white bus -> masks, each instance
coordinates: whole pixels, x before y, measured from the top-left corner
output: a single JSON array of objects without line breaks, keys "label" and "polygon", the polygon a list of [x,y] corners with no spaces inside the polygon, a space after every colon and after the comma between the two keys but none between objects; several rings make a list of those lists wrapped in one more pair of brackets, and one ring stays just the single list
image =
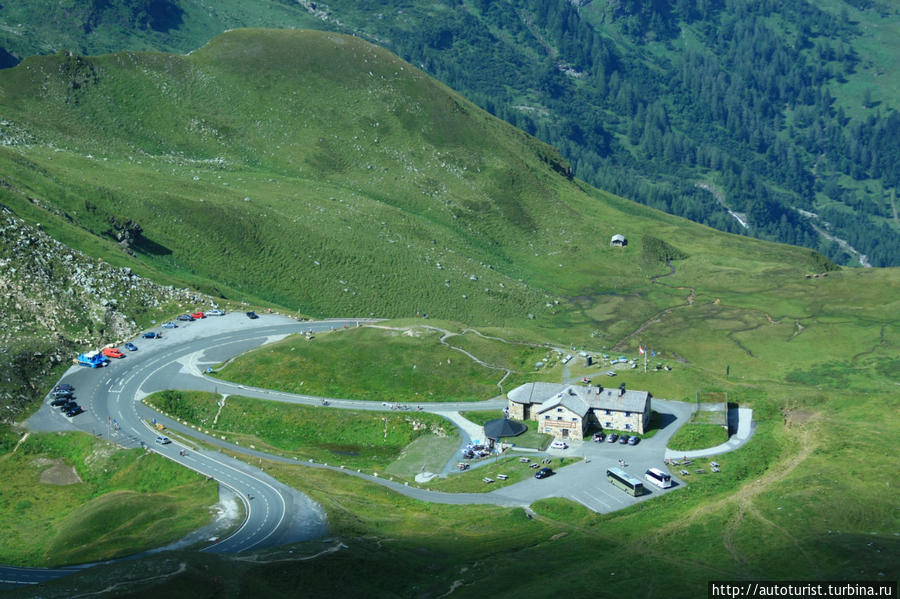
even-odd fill
[{"label": "white bus", "polygon": [[645,479],[651,483],[661,488],[668,488],[672,486],[671,475],[656,468],[651,468],[645,472]]}]

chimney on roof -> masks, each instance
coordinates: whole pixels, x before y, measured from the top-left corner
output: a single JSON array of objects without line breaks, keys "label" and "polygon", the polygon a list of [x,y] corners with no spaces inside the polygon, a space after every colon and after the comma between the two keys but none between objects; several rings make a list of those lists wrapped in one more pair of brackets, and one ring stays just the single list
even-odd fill
[{"label": "chimney on roof", "polygon": [[622,396],[625,394],[625,390],[626,384],[623,382],[620,386],[620,394],[618,395]]}]

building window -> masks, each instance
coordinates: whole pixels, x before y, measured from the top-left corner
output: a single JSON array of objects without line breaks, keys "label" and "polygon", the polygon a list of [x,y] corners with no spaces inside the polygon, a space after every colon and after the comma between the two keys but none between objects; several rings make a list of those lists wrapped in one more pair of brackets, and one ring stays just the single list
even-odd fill
[{"label": "building window", "polygon": [[544,432],[547,433],[551,433],[551,428],[549,427],[545,427]]},{"label": "building window", "polygon": [[611,415],[611,411],[607,409],[606,411],[605,409],[605,415]]},{"label": "building window", "polygon": [[564,408],[558,407],[556,411],[558,412],[562,412]]},{"label": "building window", "polygon": [[571,419],[572,422],[577,422],[577,418],[574,417],[572,418]]},{"label": "building window", "polygon": [[564,418],[561,416],[557,416],[557,420],[560,421]]},{"label": "building window", "polygon": [[549,419],[548,420],[550,419],[550,415],[545,415],[545,419]]},{"label": "building window", "polygon": [[604,423],[604,428],[612,428],[612,422],[611,422],[608,421]]},{"label": "building window", "polygon": [[630,424],[625,424],[625,430],[632,430],[632,425]]},{"label": "building window", "polygon": [[625,415],[625,417],[629,417],[631,416],[631,412],[627,412],[626,410]]}]

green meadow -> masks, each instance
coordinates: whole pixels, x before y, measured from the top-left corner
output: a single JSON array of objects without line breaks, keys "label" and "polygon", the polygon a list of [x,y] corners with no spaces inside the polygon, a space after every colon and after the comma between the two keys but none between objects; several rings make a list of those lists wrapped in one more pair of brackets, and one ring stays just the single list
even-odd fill
[{"label": "green meadow", "polygon": [[[25,141],[0,147],[0,168],[9,184],[0,190],[3,203],[63,242],[166,283],[190,285],[215,296],[277,306],[309,315],[412,316],[417,313],[473,324],[532,329],[538,337],[567,341],[593,334],[610,345],[628,332],[629,323],[686,301],[684,292],[661,285],[643,290],[644,280],[667,269],[641,251],[643,238],[662,240],[687,258],[677,261],[679,270],[731,289],[756,277],[791,278],[817,268],[822,258],[809,251],[719,233],[588,187],[561,174],[566,164],[557,151],[496,119],[386,51],[354,38],[323,32],[242,30],[229,32],[187,56],[131,53],[85,58],[59,55],[29,58],[16,68],[0,71],[0,109]],[[130,255],[121,251],[111,233],[127,219],[141,226]],[[609,248],[609,238],[618,232],[628,236],[629,248]]]},{"label": "green meadow", "polygon": [[[898,411],[900,270],[837,268],[809,250],[725,234],[663,214],[567,178],[558,152],[503,124],[400,59],[360,40],[329,33],[234,30],[188,56],[128,53],[85,59],[61,55],[29,59],[0,74],[0,109],[25,140],[0,147],[0,202],[69,245],[168,284],[189,285],[234,302],[259,302],[296,315],[400,318],[379,324],[397,329],[351,328],[306,339],[290,338],[236,359],[218,374],[229,380],[307,394],[390,402],[463,401],[489,398],[515,385],[528,380],[601,379],[608,366],[561,365],[550,346],[636,357],[638,346],[651,347],[672,371],[619,370],[606,384],[648,390],[656,397],[693,402],[700,392],[726,392],[729,402],[754,409],[754,439],[738,451],[717,457],[722,473],[692,476],[685,487],[614,514],[598,515],[560,499],[538,501],[531,519],[522,510],[422,503],[342,474],[271,463],[265,470],[308,493],[325,507],[337,549],[304,561],[321,543],[276,550],[265,564],[181,553],[168,578],[134,585],[158,593],[197,588],[196,581],[214,579],[206,595],[290,596],[303,592],[430,596],[448,593],[506,596],[615,595],[697,597],[710,579],[897,579],[896,492]],[[228,397],[220,414],[214,395],[176,392],[147,400],[182,419],[234,441],[276,453],[411,475],[452,446],[449,424],[417,414],[347,412]],[[9,501],[3,484],[4,522],[15,522],[17,504],[40,533],[9,561],[59,564],[80,541],[74,522],[35,496]],[[177,495],[179,475],[166,472],[156,491],[137,472],[120,486],[86,480],[83,487]],[[41,493],[22,450],[4,459],[24,493]],[[109,230],[127,216],[143,229],[128,254],[113,240]],[[70,505],[112,509],[102,495],[80,490]],[[649,249],[664,242],[677,251],[672,273]],[[91,449],[50,452],[80,464]],[[85,572],[83,592],[107,582]],[[608,246],[616,232],[629,238],[626,249]],[[430,323],[457,334],[442,342]],[[151,567],[171,563],[161,555],[140,563]],[[115,564],[99,572],[123,572],[134,564]],[[488,365],[484,367],[453,348],[464,349]],[[66,533],[47,530],[59,518]]]},{"label": "green meadow", "polygon": [[728,439],[727,431],[720,426],[703,423],[690,422],[681,427],[670,440],[668,444],[668,448],[678,451],[685,451],[709,448],[714,447],[726,442]]},{"label": "green meadow", "polygon": [[[268,552],[265,565],[240,565],[240,580],[272,596],[288,596],[298,584],[309,592],[359,592],[364,588],[383,594],[402,593],[407,588],[429,597],[457,588],[500,596],[555,597],[562,591],[582,595],[597,591],[599,582],[576,574],[589,569],[602,579],[603,593],[693,598],[704,593],[709,579],[784,578],[854,580],[890,580],[896,573],[895,515],[887,481],[877,474],[891,450],[876,439],[851,438],[836,440],[829,435],[842,425],[820,416],[825,405],[791,409],[787,422],[777,407],[757,398],[759,425],[754,441],[737,452],[716,457],[723,471],[718,474],[691,474],[687,487],[613,514],[597,515],[568,500],[548,499],[535,502],[531,519],[520,509],[432,504],[409,499],[381,487],[346,475],[271,462],[265,465],[266,471],[311,495],[327,509],[335,551],[323,552],[323,544],[293,546]],[[222,576],[232,567],[229,561],[186,557],[192,568],[205,568]],[[174,575],[162,588],[173,589],[192,580],[188,574]],[[559,585],[545,589],[547,570],[561,575]],[[859,468],[848,472],[834,463],[860,459]],[[647,559],[654,563],[653,573],[646,572]],[[355,577],[342,575],[352,565]],[[694,465],[709,468],[706,461]]]},{"label": "green meadow", "polygon": [[[481,337],[472,331],[454,335],[442,342],[443,333],[420,321],[415,326],[389,322],[385,324],[340,330],[318,335],[311,340],[295,336],[250,352],[230,362],[216,374],[223,379],[250,385],[318,396],[388,402],[413,402],[478,401],[502,394],[498,384],[503,379],[503,390],[509,390],[524,380],[538,376],[533,365],[545,355],[545,349]],[[469,355],[456,351],[457,347],[465,349]]]},{"label": "green meadow", "polygon": [[[164,391],[149,395],[144,401],[160,411],[209,433],[244,446],[279,455],[376,471],[387,469],[410,478],[419,471],[415,469],[416,456],[442,467],[459,447],[459,434],[449,422],[433,414],[414,412],[409,413],[343,410],[320,406],[291,405],[238,396],[224,397],[224,406],[219,410],[220,395],[211,393]],[[426,452],[437,454],[424,457]]]},{"label": "green meadow", "polygon": [[130,555],[175,541],[211,520],[210,507],[218,502],[218,487],[199,475],[157,455],[139,450],[124,450],[83,434],[44,434],[31,434],[15,451],[0,457],[0,532],[5,540],[0,546],[0,561],[7,564],[49,566],[89,562]]}]

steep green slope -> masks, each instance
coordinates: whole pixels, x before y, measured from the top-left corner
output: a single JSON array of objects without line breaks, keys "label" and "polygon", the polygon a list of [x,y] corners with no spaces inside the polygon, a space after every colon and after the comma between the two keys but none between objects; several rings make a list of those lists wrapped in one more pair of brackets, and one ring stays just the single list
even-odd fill
[{"label": "steep green slope", "polygon": [[[417,312],[478,323],[563,317],[560,298],[627,290],[665,269],[658,256],[640,252],[643,235],[652,235],[689,256],[685,262],[701,278],[729,268],[758,273],[774,270],[794,277],[823,264],[809,251],[724,235],[588,188],[568,178],[568,166],[553,149],[495,119],[393,55],[361,40],[328,33],[245,30],[230,32],[189,56],[127,53],[96,58],[57,55],[30,59],[0,74],[0,98],[9,145],[0,150],[1,200],[63,241],[123,264],[136,263],[228,297],[259,299],[313,314],[413,315]],[[662,294],[634,298],[635,314],[648,313],[675,300]],[[132,259],[115,243],[124,231],[133,231]],[[630,239],[625,250],[608,245],[616,232]]]},{"label": "steep green slope", "polygon": [[[629,374],[628,386],[652,389],[656,396],[691,399],[698,389],[729,391],[729,400],[752,406],[758,425],[752,444],[721,458],[722,476],[694,477],[687,488],[616,514],[598,517],[573,504],[554,500],[539,503],[534,520],[517,510],[417,503],[351,477],[266,465],[267,471],[311,493],[326,506],[339,545],[309,561],[286,552],[270,563],[185,556],[170,564],[166,556],[86,571],[76,583],[80,589],[108,587],[110,579],[135,579],[133,591],[155,584],[204,596],[293,595],[299,586],[333,594],[335,582],[351,593],[443,595],[450,588],[502,596],[585,596],[595,592],[696,597],[710,578],[896,578],[895,510],[883,473],[896,471],[896,314],[900,313],[900,273],[895,269],[839,269],[813,251],[725,234],[636,204],[569,179],[567,165],[551,148],[495,119],[387,52],[356,39],[325,32],[233,31],[188,56],[130,53],[87,59],[63,55],[30,59],[0,75],[3,146],[0,151],[0,202],[57,238],[113,265],[172,283],[189,283],[230,298],[258,300],[315,315],[444,315],[503,338],[628,351],[648,344],[676,366],[671,373]],[[628,237],[626,248],[609,247],[615,232]],[[53,585],[61,597],[72,595],[65,578]],[[559,575],[560,585],[547,586],[547,571]],[[147,578],[148,570],[171,578]]]},{"label": "steep green slope", "polygon": [[409,3],[405,0],[301,2],[295,4],[269,0],[215,2],[214,6],[195,0],[115,0],[76,4],[42,1],[0,6],[0,66],[7,66],[28,55],[68,49],[91,54],[127,49],[190,52],[224,30],[239,26],[310,27],[359,35],[394,51],[495,114],[559,148],[581,179],[631,199],[720,229],[815,248],[841,264],[896,265],[900,251],[900,229],[895,198],[900,172],[893,161],[900,124],[894,92],[900,85],[892,50],[900,44],[896,7],[882,0],[848,0],[761,2],[746,0],[683,0],[677,3],[631,0],[616,3],[522,0]]}]

